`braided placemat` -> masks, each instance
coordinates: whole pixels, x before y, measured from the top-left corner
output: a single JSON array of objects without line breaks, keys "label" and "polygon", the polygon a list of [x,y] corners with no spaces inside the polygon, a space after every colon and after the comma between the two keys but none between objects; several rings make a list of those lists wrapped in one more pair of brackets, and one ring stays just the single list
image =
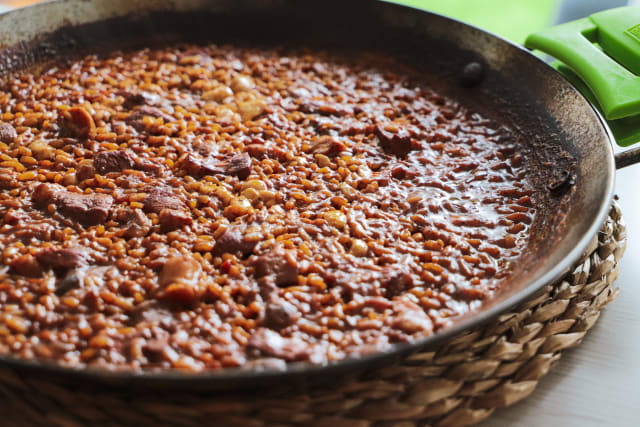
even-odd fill
[{"label": "braided placemat", "polygon": [[618,205],[614,202],[607,220],[574,271],[557,283],[547,286],[528,302],[481,328],[458,336],[435,351],[416,354],[401,363],[381,370],[364,378],[356,378],[337,386],[311,390],[301,394],[271,394],[268,398],[244,395],[217,396],[195,393],[134,393],[66,388],[41,379],[24,377],[8,369],[0,370],[0,425],[56,425],[60,426],[105,425],[254,426],[293,425],[337,427],[418,426],[463,426],[476,423],[486,418],[497,408],[508,406],[528,396],[565,350],[578,345],[597,320],[601,311],[619,292],[611,286],[618,276],[618,264],[626,246],[626,232]]}]

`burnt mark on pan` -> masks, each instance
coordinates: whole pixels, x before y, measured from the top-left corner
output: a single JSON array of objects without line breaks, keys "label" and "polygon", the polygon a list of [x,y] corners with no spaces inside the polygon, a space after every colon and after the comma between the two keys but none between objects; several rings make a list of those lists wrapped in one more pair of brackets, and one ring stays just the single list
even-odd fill
[{"label": "burnt mark on pan", "polygon": [[547,185],[547,189],[551,192],[552,195],[557,196],[561,195],[567,192],[575,183],[575,175],[570,171],[566,169],[561,169],[553,175]]}]

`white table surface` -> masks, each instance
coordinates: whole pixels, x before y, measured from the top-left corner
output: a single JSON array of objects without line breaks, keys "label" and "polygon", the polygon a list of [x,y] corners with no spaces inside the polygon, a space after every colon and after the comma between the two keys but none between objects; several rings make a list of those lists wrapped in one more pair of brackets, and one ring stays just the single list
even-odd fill
[{"label": "white table surface", "polygon": [[640,164],[618,171],[616,188],[628,232],[628,246],[621,263],[620,275],[616,283],[622,293],[604,309],[599,320],[587,334],[582,344],[566,352],[558,363],[547,376],[543,377],[535,391],[527,398],[509,408],[498,410],[480,426],[485,427],[519,426],[578,427],[605,426],[640,427]]}]

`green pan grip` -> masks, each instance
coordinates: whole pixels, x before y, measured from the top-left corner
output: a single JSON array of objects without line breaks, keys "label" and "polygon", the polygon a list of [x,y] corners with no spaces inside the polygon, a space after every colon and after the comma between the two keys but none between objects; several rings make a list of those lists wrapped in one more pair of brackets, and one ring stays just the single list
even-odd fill
[{"label": "green pan grip", "polygon": [[[615,120],[606,120],[612,132],[618,145],[624,147],[640,142],[640,116],[630,116]],[[558,61],[550,64],[568,79],[577,89],[581,91],[592,104],[598,105],[597,99],[581,79],[569,68]]]},{"label": "green pan grip", "polygon": [[562,65],[555,67],[561,72],[598,107],[609,123],[619,145],[628,145],[640,141],[640,72],[640,7],[625,7],[601,12],[586,18],[564,24],[530,35],[524,44],[527,48],[540,50],[561,61]]}]

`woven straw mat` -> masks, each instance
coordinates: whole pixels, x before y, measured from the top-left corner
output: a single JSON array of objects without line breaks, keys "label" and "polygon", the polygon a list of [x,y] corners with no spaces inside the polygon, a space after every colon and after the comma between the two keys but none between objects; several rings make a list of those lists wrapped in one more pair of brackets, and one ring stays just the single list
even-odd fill
[{"label": "woven straw mat", "polygon": [[37,378],[25,378],[6,368],[0,369],[0,425],[13,426],[32,425],[61,426],[106,425],[163,426],[277,426],[291,425],[325,427],[432,426],[467,426],[487,418],[495,409],[513,404],[529,395],[566,349],[576,346],[598,319],[600,312],[619,292],[611,286],[618,276],[618,264],[626,245],[626,232],[618,205],[614,202],[607,221],[573,271],[557,283],[547,286],[531,300],[479,329],[465,333],[447,342],[437,350],[416,354],[398,364],[335,386],[298,393],[270,394],[268,398],[242,395],[209,396],[195,393],[131,393],[100,390],[74,390]]}]

